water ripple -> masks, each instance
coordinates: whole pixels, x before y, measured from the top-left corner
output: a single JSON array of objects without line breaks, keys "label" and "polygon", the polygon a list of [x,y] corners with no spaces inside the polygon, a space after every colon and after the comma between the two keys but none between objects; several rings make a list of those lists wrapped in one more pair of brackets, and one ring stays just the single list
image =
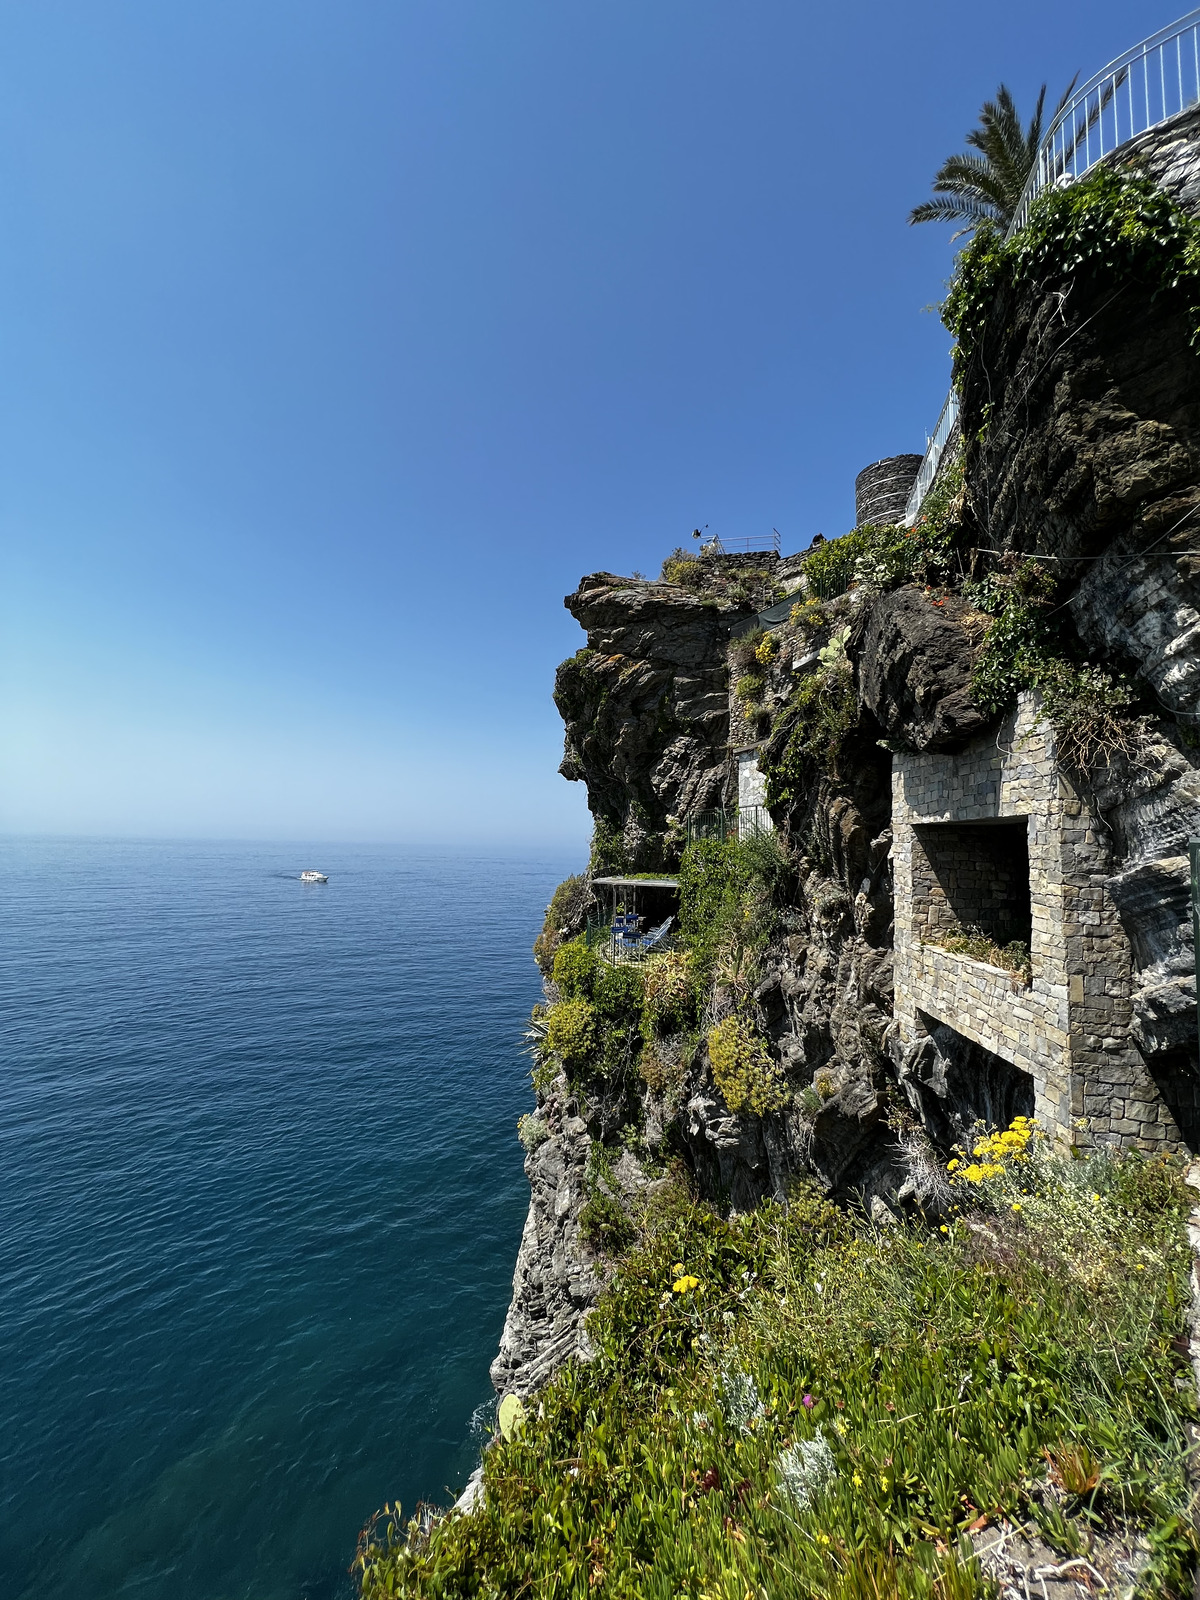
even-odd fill
[{"label": "water ripple", "polygon": [[[33,1599],[330,1600],[350,1593],[346,1572],[358,1526],[384,1500],[434,1498],[462,1487],[492,1412],[487,1370],[501,1326],[527,1194],[512,1122],[529,1101],[519,1031],[539,986],[528,952],[550,892],[570,861],[417,858],[398,849],[8,841],[0,846],[6,905],[0,924],[0,1295],[0,1593]],[[329,885],[301,886],[298,869],[319,860]]]}]

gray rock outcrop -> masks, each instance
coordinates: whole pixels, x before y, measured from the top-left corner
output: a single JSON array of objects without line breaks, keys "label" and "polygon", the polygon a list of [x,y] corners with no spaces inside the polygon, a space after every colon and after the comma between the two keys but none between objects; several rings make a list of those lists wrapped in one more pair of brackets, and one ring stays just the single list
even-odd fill
[{"label": "gray rock outcrop", "polygon": [[980,630],[970,628],[979,615],[956,595],[932,595],[910,585],[871,600],[856,626],[851,649],[860,701],[889,736],[919,751],[951,749],[981,731],[991,719],[970,700],[969,681]]}]

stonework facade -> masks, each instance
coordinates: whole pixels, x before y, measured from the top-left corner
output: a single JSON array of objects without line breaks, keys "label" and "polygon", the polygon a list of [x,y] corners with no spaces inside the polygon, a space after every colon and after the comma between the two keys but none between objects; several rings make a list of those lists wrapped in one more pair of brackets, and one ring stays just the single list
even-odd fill
[{"label": "stonework facade", "polygon": [[[893,860],[895,884],[895,1004],[897,1053],[913,1097],[934,1067],[941,1085],[955,1069],[946,1040],[959,1041],[965,1058],[980,1048],[1032,1082],[1033,1109],[1045,1126],[1088,1141],[1164,1149],[1182,1148],[1184,1140],[1130,1036],[1133,976],[1129,944],[1106,885],[1112,868],[1106,832],[1057,767],[1052,730],[1040,719],[1037,695],[1026,693],[996,735],[975,740],[959,753],[898,754],[893,766]],[[939,947],[949,931],[974,924],[1003,945],[1027,928],[1033,980]]]}]

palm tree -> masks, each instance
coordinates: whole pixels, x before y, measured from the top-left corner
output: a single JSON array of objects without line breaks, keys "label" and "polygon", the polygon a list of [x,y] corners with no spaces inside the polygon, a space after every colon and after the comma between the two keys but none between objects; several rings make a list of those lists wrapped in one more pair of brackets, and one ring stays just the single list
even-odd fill
[{"label": "palm tree", "polygon": [[[1012,220],[1037,157],[1042,138],[1046,84],[1042,85],[1029,126],[1024,131],[1010,90],[1002,83],[994,99],[983,103],[978,127],[966,135],[966,144],[981,154],[964,153],[950,157],[937,172],[932,188],[941,197],[916,206],[908,218],[911,224],[934,220],[959,221],[966,224],[953,235],[954,239],[988,222],[1005,231]],[[1053,114],[1056,118],[1071,96],[1077,80],[1077,73],[1061,96]],[[1099,114],[1099,106],[1086,117],[1089,126]],[[1072,147],[1084,129],[1082,123],[1072,141]]]}]

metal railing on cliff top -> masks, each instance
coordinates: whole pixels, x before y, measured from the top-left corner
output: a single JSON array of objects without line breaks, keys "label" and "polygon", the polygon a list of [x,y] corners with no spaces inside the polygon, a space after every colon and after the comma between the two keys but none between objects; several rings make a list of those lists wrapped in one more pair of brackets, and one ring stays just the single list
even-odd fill
[{"label": "metal railing on cliff top", "polygon": [[[1030,175],[1007,232],[1008,239],[1027,223],[1033,199],[1049,185],[1079,178],[1115,149],[1200,102],[1200,12],[1199,8],[1125,52],[1086,82],[1059,112],[1042,141]],[[933,480],[958,413],[958,401],[952,390],[944,405],[908,501],[905,520],[912,523]]]}]

